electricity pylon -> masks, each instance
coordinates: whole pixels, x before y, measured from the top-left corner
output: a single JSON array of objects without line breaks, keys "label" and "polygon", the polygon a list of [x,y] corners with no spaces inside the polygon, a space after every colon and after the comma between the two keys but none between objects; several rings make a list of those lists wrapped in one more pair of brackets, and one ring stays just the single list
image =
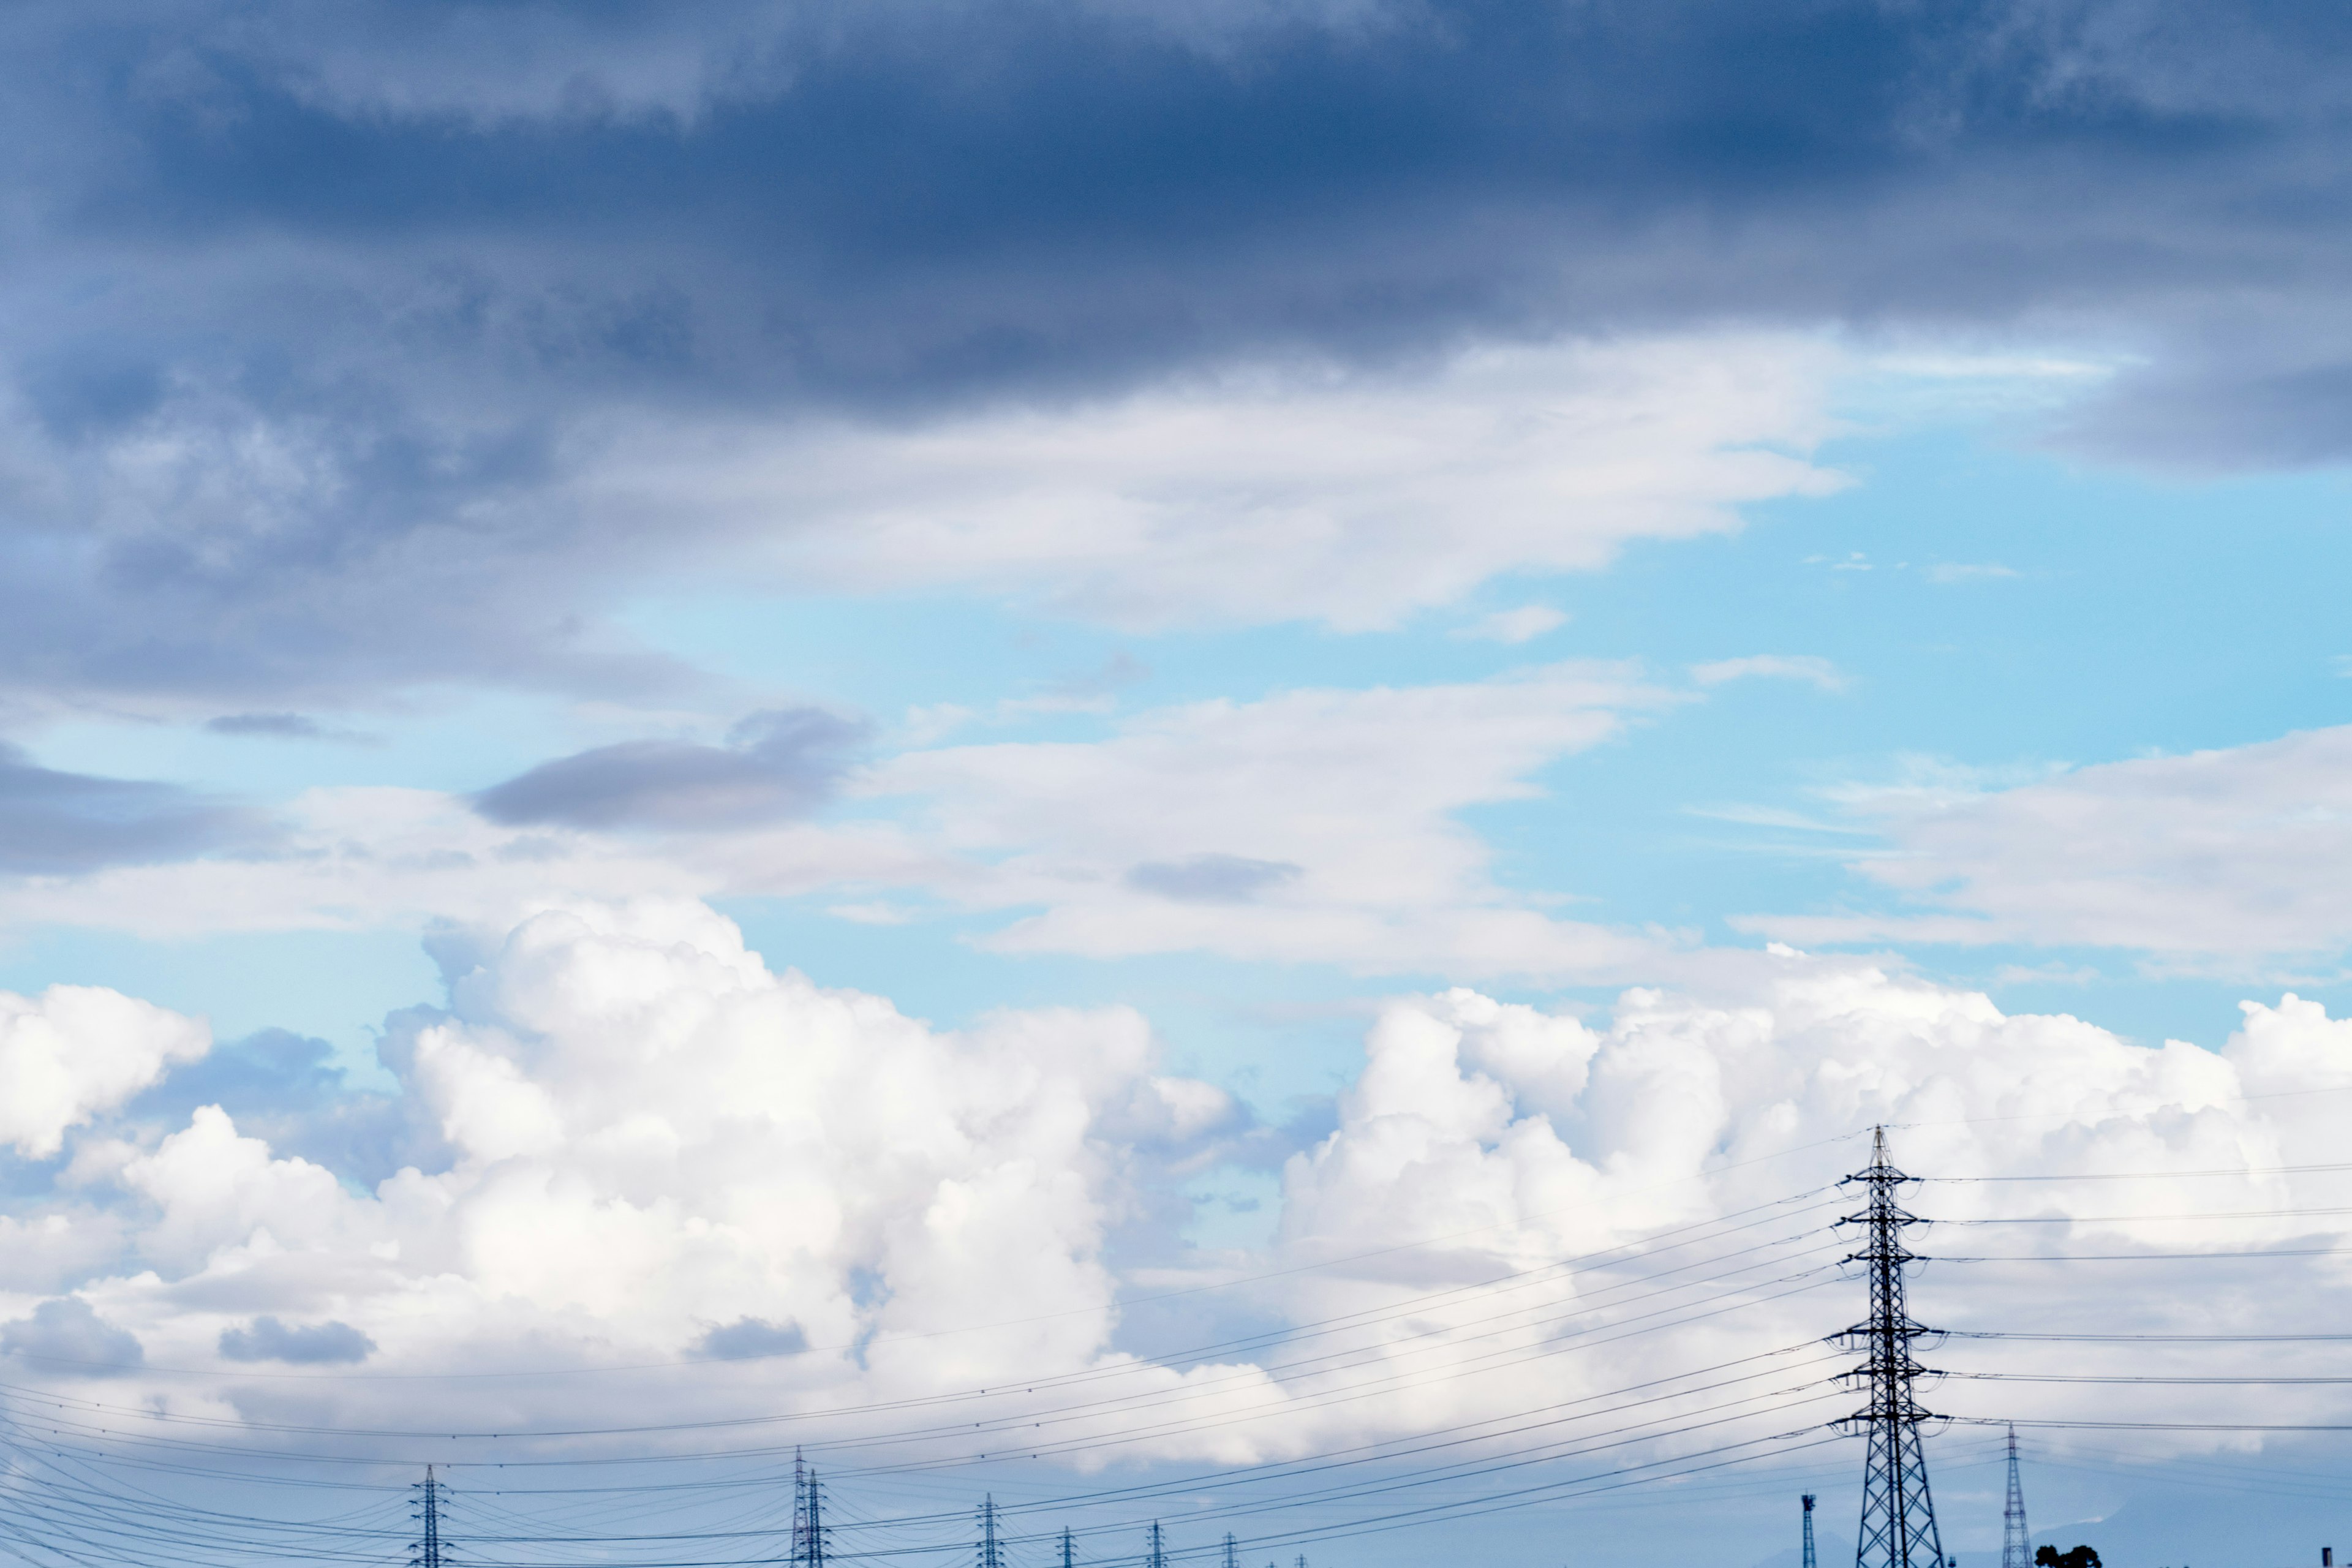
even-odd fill
[{"label": "electricity pylon", "polygon": [[1866,1185],[1868,1208],[1838,1222],[1867,1226],[1864,1247],[1843,1260],[1870,1266],[1871,1317],[1838,1336],[1851,1348],[1864,1350],[1867,1359],[1844,1376],[1867,1385],[1868,1403],[1839,1424],[1866,1433],[1868,1446],[1855,1568],[1946,1568],[1918,1429],[1922,1422],[1935,1418],[1916,1401],[1915,1379],[1934,1374],[1912,1357],[1912,1342],[1935,1332],[1913,1321],[1906,1310],[1905,1270],[1917,1258],[1901,1241],[1903,1228],[1921,1222],[1895,1202],[1900,1185],[1918,1179],[1901,1173],[1888,1160],[1884,1126],[1874,1129],[1873,1161],[1866,1170],[1843,1179]]},{"label": "electricity pylon", "polygon": [[1802,1516],[1802,1552],[1801,1568],[1817,1568],[1817,1560],[1813,1516],[1815,1505],[1815,1495],[1801,1494]]},{"label": "electricity pylon", "polygon": [[420,1520],[422,1529],[420,1540],[413,1544],[409,1568],[445,1568],[439,1529],[439,1487],[435,1475],[435,1467],[428,1464],[425,1481],[412,1485],[419,1499],[415,1516]]},{"label": "electricity pylon", "polygon": [[1006,1568],[997,1532],[997,1515],[992,1500],[992,1494],[988,1494],[980,1511],[982,1532],[976,1568]]},{"label": "electricity pylon", "polygon": [[824,1568],[828,1553],[828,1530],[822,1519],[823,1489],[815,1469],[806,1466],[796,1448],[794,1472],[794,1500],[792,1545],[788,1561],[792,1568]]},{"label": "electricity pylon", "polygon": [[1061,1568],[1075,1568],[1074,1542],[1071,1531],[1066,1527],[1062,1533],[1061,1543]]},{"label": "electricity pylon", "polygon": [[1228,1532],[1224,1538],[1223,1550],[1223,1568],[1240,1568],[1236,1538],[1234,1533]]},{"label": "electricity pylon", "polygon": [[1149,1538],[1150,1543],[1146,1568],[1167,1568],[1162,1527],[1156,1520],[1150,1526]]},{"label": "electricity pylon", "polygon": [[2007,1447],[2007,1495],[2003,1518],[2002,1568],[2032,1568],[2032,1554],[2020,1475],[2018,1448],[2014,1427],[2009,1427]]}]

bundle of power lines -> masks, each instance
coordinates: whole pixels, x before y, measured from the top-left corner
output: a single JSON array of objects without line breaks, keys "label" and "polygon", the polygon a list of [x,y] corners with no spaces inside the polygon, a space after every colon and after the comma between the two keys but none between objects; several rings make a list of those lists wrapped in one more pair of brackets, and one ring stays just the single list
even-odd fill
[{"label": "bundle of power lines", "polygon": [[[1022,1382],[794,1414],[457,1431],[252,1418],[216,1397],[154,1404],[92,1398],[74,1377],[0,1385],[0,1558],[43,1564],[416,1563],[421,1568],[708,1568],[758,1563],[1037,1568],[1291,1565],[1354,1539],[1537,1507],[1599,1509],[1636,1500],[1669,1481],[1678,1504],[1857,1479],[1851,1430],[1895,1440],[1868,1416],[1959,1424],[1936,1448],[1937,1466],[1957,1471],[2002,1462],[2000,1437],[1967,1435],[2008,1412],[1905,1405],[1872,1379],[1899,1376],[1914,1330],[1872,1344],[1841,1334],[1867,1280],[1882,1331],[1887,1269],[1857,1247],[1853,1191],[1832,1183],[1591,1254],[1392,1300],[1374,1308]],[[1434,1396],[1559,1358],[1579,1358],[1584,1393],[1514,1402],[1496,1413],[1255,1463],[1178,1466],[1154,1449],[1253,1445],[1264,1425],[1415,1393]],[[1630,1357],[1675,1335],[1702,1343],[1731,1317],[1801,1298],[1813,1330],[1767,1348],[1636,1372]],[[2003,1382],[2084,1385],[2348,1382],[2323,1373],[2254,1379],[2126,1370],[2058,1373],[1971,1364],[1954,1368],[1945,1395]],[[1970,1330],[1943,1341],[1947,1351],[2040,1342],[2087,1346],[2345,1341],[2352,1335],[2137,1334],[2030,1328]],[[1944,1262],[1990,1269],[2181,1256],[2152,1250],[2038,1254],[1962,1246],[1937,1251]],[[1916,1517],[1893,1521],[1883,1560],[1894,1568],[1934,1568]],[[2229,1423],[2124,1420],[2089,1414],[2018,1422],[2029,1427],[2203,1429]],[[2108,1215],[2116,1221],[2277,1219],[2347,1211],[2273,1209]],[[2054,1178],[2073,1182],[2301,1173],[2117,1171]],[[2263,1467],[2258,1483],[2300,1496],[2321,1479]],[[2206,1462],[2180,1472],[2240,1490],[2258,1479]],[[2072,1441],[2064,1463],[2093,1468],[2126,1458]],[[2023,1215],[1964,1222],[1987,1228],[2066,1221],[2064,1215]],[[2199,1258],[2299,1257],[2336,1247],[2194,1253]],[[688,1379],[709,1363],[622,1372]],[[2301,1422],[2271,1429],[2352,1430]]]}]

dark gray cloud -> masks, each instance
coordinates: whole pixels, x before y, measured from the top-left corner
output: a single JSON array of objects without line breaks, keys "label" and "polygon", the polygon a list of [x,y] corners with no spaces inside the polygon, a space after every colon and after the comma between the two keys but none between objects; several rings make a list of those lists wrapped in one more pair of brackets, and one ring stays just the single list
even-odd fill
[{"label": "dark gray cloud", "polygon": [[1296,864],[1261,860],[1221,854],[1206,854],[1180,861],[1141,863],[1131,868],[1125,878],[1131,887],[1163,897],[1182,901],[1244,902],[1300,877],[1303,868]]},{"label": "dark gray cloud", "polygon": [[2081,330],[2147,356],[2070,435],[2119,455],[2218,464],[2316,463],[2352,454],[2352,317],[2337,279],[2352,218],[2352,9],[2265,0],[2185,7],[2146,0],[1646,0],[1532,6],[1516,0],[1176,8],[1030,0],[966,5],[696,4],[628,10],[504,5],[57,4],[0,18],[0,127],[12,143],[0,362],[10,393],[0,552],[0,668],[19,683],[194,703],[330,704],[388,684],[480,679],[646,690],[683,678],[599,618],[617,582],[654,559],[676,570],[722,543],[693,515],[602,515],[570,503],[562,485],[610,428],[822,408],[895,418],[985,396],[1065,396],[1228,356],[1302,350],[1373,362],[1419,354],[1473,334],[1510,336],[1750,321]]},{"label": "dark gray cloud", "polygon": [[806,813],[823,801],[847,765],[851,750],[864,734],[863,727],[821,709],[797,709],[755,713],[740,721],[721,747],[657,740],[602,746],[541,764],[474,796],[475,806],[485,817],[509,825],[552,824],[595,828],[651,827],[690,831],[738,827]]},{"label": "dark gray cloud", "polygon": [[336,1320],[311,1326],[288,1326],[273,1316],[258,1316],[247,1327],[224,1330],[218,1342],[221,1356],[235,1363],[274,1362],[299,1364],[345,1364],[364,1362],[377,1347],[365,1332]]},{"label": "dark gray cloud", "polygon": [[41,1302],[30,1316],[0,1325],[0,1352],[41,1363],[45,1371],[69,1375],[87,1375],[143,1365],[143,1347],[134,1335],[102,1320],[86,1300],[68,1296]]},{"label": "dark gray cloud", "polygon": [[778,1324],[748,1316],[732,1323],[710,1328],[696,1344],[695,1352],[698,1358],[716,1360],[742,1360],[800,1354],[807,1350],[806,1333],[795,1323]]},{"label": "dark gray cloud", "polygon": [[268,840],[268,825],[253,812],[164,784],[68,773],[39,766],[20,748],[0,741],[0,871],[38,874],[73,874],[109,866],[182,859],[217,850],[255,847]]}]

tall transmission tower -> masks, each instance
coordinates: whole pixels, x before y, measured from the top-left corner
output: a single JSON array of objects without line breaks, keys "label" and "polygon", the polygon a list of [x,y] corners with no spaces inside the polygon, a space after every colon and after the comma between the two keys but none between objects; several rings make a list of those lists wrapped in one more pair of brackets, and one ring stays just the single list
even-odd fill
[{"label": "tall transmission tower", "polygon": [[1934,1417],[1916,1401],[1914,1380],[1934,1374],[1912,1357],[1912,1342],[1934,1332],[1910,1319],[1906,1300],[1906,1268],[1917,1258],[1901,1241],[1903,1228],[1920,1222],[1895,1201],[1901,1184],[1917,1180],[1899,1171],[1889,1162],[1884,1126],[1874,1128],[1872,1163],[1843,1181],[1865,1185],[1869,1207],[1839,1222],[1867,1226],[1864,1247],[1843,1260],[1870,1266],[1871,1317],[1838,1336],[1851,1348],[1864,1350],[1867,1359],[1845,1375],[1868,1386],[1868,1403],[1840,1424],[1866,1433],[1868,1446],[1855,1568],[1946,1568],[1919,1434],[1920,1424]]},{"label": "tall transmission tower", "polygon": [[1802,1568],[1817,1568],[1817,1559],[1813,1515],[1816,1500],[1814,1494],[1801,1494],[1802,1518]]},{"label": "tall transmission tower", "polygon": [[1062,1531],[1061,1543],[1061,1568],[1075,1568],[1074,1542],[1071,1531],[1066,1528]]},{"label": "tall transmission tower", "polygon": [[1159,1521],[1153,1521],[1150,1530],[1150,1543],[1146,1568],[1167,1568],[1167,1563],[1162,1529]]},{"label": "tall transmission tower", "polygon": [[982,1532],[977,1559],[977,1568],[1006,1568],[1005,1557],[998,1536],[998,1515],[993,1503],[992,1494],[987,1494],[979,1513]]},{"label": "tall transmission tower", "polygon": [[792,1545],[788,1562],[792,1568],[824,1568],[828,1555],[829,1531],[823,1520],[823,1486],[814,1468],[805,1464],[796,1448],[794,1469],[794,1497]]},{"label": "tall transmission tower", "polygon": [[2017,1440],[2012,1424],[2009,1428],[2007,1445],[2007,1494],[2003,1518],[2002,1568],[2033,1568],[2031,1541],[2021,1482]]},{"label": "tall transmission tower", "polygon": [[444,1556],[440,1539],[439,1518],[440,1489],[435,1475],[435,1467],[428,1464],[425,1481],[412,1485],[418,1495],[415,1516],[421,1521],[421,1537],[412,1547],[410,1568],[444,1568]]},{"label": "tall transmission tower", "polygon": [[1224,1537],[1223,1568],[1240,1568],[1237,1548],[1237,1541],[1234,1534],[1229,1531]]}]

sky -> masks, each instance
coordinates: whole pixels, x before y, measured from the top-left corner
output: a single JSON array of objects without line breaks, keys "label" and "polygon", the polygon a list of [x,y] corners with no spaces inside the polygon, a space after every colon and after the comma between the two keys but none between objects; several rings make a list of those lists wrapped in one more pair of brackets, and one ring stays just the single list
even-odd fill
[{"label": "sky", "polygon": [[[1825,1561],[1852,1540],[1861,1446],[1825,1438],[1819,1342],[1862,1310],[1825,1225],[1879,1122],[1937,1220],[1914,1310],[1969,1333],[2174,1334],[2169,1341],[1948,1340],[1929,1451],[1954,1555],[1999,1562],[2001,1421],[2022,1424],[2037,1520],[2121,1568],[2313,1562],[2347,1461],[2324,1343],[2209,1338],[2328,1332],[2352,1240],[2337,1092],[2352,1089],[2352,387],[2351,13],[2295,2],[1336,0],[287,4],[85,0],[0,19],[0,1503],[24,1562],[226,1561],[261,1519],[318,1561],[403,1560],[409,1473],[437,1453],[484,1561],[552,1562],[593,1529],[604,1562],[760,1561],[792,1442],[814,1454],[856,1550],[958,1563],[978,1494],[1015,1506],[1020,1568],[1068,1521],[1085,1562],[1133,1562],[1156,1508],[1199,1562],[1233,1530],[1244,1560],[1793,1563],[1796,1492],[1822,1494]],[[1769,1355],[1805,1362],[1764,1394],[1720,1381]]]}]

